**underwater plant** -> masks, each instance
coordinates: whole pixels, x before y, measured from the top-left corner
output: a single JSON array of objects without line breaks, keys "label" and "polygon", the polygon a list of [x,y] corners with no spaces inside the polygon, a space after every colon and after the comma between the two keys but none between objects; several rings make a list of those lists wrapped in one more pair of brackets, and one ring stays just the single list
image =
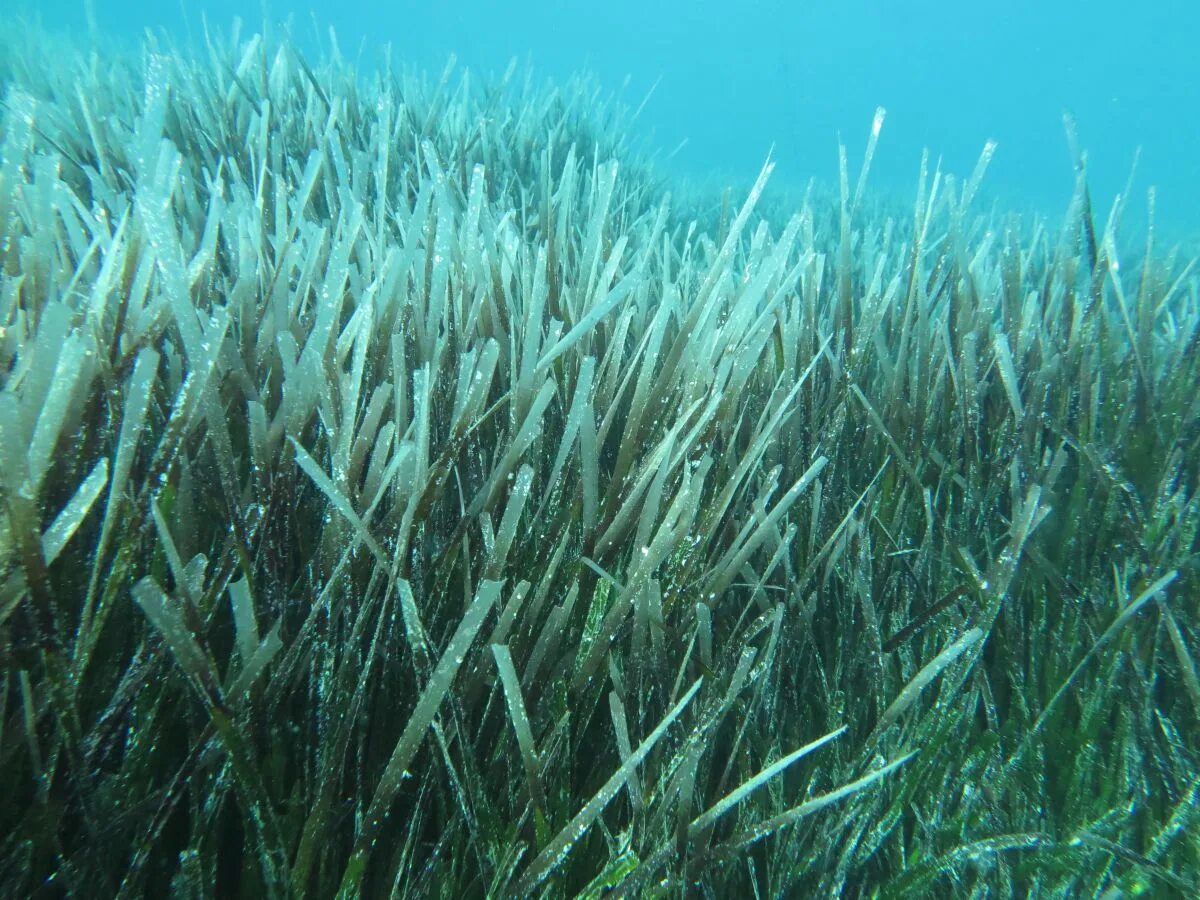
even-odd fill
[{"label": "underwater plant", "polygon": [[332,52],[317,65],[276,37],[209,37],[204,53],[180,52],[149,37],[141,51],[74,52],[23,26],[4,36],[0,62],[0,572],[0,888],[5,896],[661,896],[1194,895],[1200,885],[1200,681],[1197,666],[1200,281],[1191,263],[1149,241],[1135,254],[1118,240],[1124,197],[1103,223],[1094,213],[1080,154],[1074,200],[1060,228],[971,211],[993,147],[965,182],[923,163],[911,213],[897,219],[865,189],[880,113],[854,190],[843,148],[837,190],[764,207],[769,162],[740,204],[668,195],[652,164],[624,139],[622,112],[585,80],[547,89],[513,71],[482,84],[449,68],[435,83],[385,65],[365,75]]}]

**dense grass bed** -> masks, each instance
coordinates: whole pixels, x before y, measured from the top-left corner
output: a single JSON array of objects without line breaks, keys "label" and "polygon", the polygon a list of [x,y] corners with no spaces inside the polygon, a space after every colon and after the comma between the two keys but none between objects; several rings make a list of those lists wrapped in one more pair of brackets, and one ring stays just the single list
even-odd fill
[{"label": "dense grass bed", "polygon": [[485,82],[449,70],[439,81],[301,56],[286,40],[231,37],[189,54],[149,41],[140,53],[79,51],[19,27],[3,37],[0,145],[0,891],[4,896],[829,897],[1195,895],[1200,884],[1200,720],[1197,479],[1200,462],[1200,284],[1189,260],[1148,241],[1131,250],[1118,237],[1123,204],[1092,206],[1083,157],[1063,228],[972,211],[991,148],[966,180],[923,168],[910,209],[892,217],[864,185],[880,122],[870,134],[861,176],[842,159],[839,190],[759,207],[770,164],[747,196],[677,201],[625,140],[619,111],[583,83],[546,89],[517,74]]}]

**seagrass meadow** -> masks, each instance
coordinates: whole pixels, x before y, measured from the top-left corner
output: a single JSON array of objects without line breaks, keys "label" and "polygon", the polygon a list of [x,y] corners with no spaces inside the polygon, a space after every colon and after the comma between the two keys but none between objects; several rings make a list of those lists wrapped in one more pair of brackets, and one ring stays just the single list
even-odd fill
[{"label": "seagrass meadow", "polygon": [[547,87],[517,71],[482,80],[450,68],[439,78],[301,53],[282,36],[213,35],[188,52],[149,36],[140,50],[70,46],[20,25],[0,37],[0,889],[5,897],[1168,897],[1200,894],[1200,506],[1200,278],[1186,255],[1119,229],[1129,197],[1094,204],[1079,152],[1073,202],[1054,225],[973,207],[993,146],[961,180],[926,162],[902,210],[873,195],[867,176],[883,114],[832,181],[790,201],[766,193],[770,162],[749,191],[710,199],[678,191],[624,134],[628,116],[587,80]]}]

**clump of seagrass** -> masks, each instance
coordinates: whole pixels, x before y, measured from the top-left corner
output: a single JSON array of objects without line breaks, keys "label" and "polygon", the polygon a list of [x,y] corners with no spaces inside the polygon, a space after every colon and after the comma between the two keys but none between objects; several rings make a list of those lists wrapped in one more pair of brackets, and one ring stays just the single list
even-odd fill
[{"label": "clump of seagrass", "polygon": [[832,204],[807,199],[786,219],[755,212],[770,169],[706,231],[670,202],[620,137],[621,115],[581,83],[551,92],[511,76],[483,87],[450,71],[433,84],[385,68],[364,76],[336,56],[314,66],[278,40],[211,41],[205,54],[71,55],[22,28],[4,38],[0,178],[0,718],[0,882],[4,894],[259,896],[663,896],[697,883],[711,897],[1014,893],[1052,896],[1196,890],[1200,696],[1195,664],[1200,290],[1192,266],[1154,247],[1118,266],[1117,207],[1104,227],[1094,217],[1082,167],[1064,230],[977,217],[969,210],[992,148],[965,184],[923,166],[911,218],[886,220],[846,169]]}]

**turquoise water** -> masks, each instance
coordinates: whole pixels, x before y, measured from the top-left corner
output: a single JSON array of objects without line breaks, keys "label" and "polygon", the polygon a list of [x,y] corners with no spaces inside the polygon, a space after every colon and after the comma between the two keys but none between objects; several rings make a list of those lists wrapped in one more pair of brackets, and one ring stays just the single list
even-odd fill
[{"label": "turquoise water", "polygon": [[772,147],[778,163],[773,189],[836,177],[838,134],[847,142],[853,160],[860,153],[876,106],[889,110],[872,181],[876,188],[911,196],[924,147],[951,172],[967,175],[988,138],[1000,144],[986,185],[1004,207],[1058,214],[1066,207],[1073,185],[1072,166],[1061,119],[1065,110],[1077,117],[1081,142],[1089,150],[1092,188],[1101,212],[1123,190],[1139,147],[1141,155],[1128,217],[1135,223],[1144,215],[1146,189],[1157,187],[1158,221],[1166,233],[1191,236],[1200,202],[1200,123],[1196,115],[1200,67],[1200,5],[1167,0],[1139,3],[1016,0],[987,4],[945,0],[806,2],[779,0],[660,2],[492,2],[374,3],[363,1],[251,4],[228,1],[150,4],[96,0],[18,1],[53,26],[91,20],[107,33],[136,35],[146,28],[165,29],[182,41],[199,36],[202,14],[217,28],[241,16],[249,28],[290,19],[297,39],[308,43],[332,26],[346,55],[369,57],[389,42],[398,57],[437,72],[452,52],[462,65],[481,72],[502,71],[512,57],[531,62],[536,73],[556,80],[585,68],[634,108],[654,89],[638,120],[642,133],[664,158],[686,140],[670,162],[670,172],[721,185],[751,180]]}]

